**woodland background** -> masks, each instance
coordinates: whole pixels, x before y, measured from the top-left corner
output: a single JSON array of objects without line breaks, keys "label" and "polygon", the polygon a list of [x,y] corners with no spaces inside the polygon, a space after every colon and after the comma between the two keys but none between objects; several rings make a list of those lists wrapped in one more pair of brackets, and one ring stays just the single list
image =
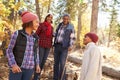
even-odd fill
[{"label": "woodland background", "polygon": [[[120,68],[120,23],[120,1],[118,0],[0,0],[0,54],[1,64],[0,66],[3,65],[3,68],[0,69],[0,76],[0,80],[7,80],[2,78],[1,75],[2,71],[1,70],[6,69],[7,72],[9,70],[5,68],[8,67],[5,58],[4,60],[5,51],[9,43],[11,34],[16,30],[21,29],[21,18],[18,13],[20,12],[18,11],[25,11],[27,10],[37,14],[39,16],[40,22],[43,22],[45,17],[48,13],[51,13],[53,16],[53,26],[55,30],[57,26],[61,21],[61,18],[64,13],[66,13],[70,14],[71,18],[71,24],[72,22],[74,26],[76,31],[76,39],[75,48],[72,54],[74,53],[75,54],[81,56],[83,51],[82,49],[84,48],[83,41],[84,34],[85,34],[88,32],[94,32],[98,34],[99,38],[98,46],[99,46],[103,55],[105,65],[106,64],[114,66],[112,68],[112,69],[117,72],[119,72]],[[112,76],[113,77],[115,77],[120,80],[120,77],[116,77],[115,75],[120,76],[116,74]],[[102,79],[105,80],[115,80],[114,79],[107,79]],[[77,62],[76,61],[76,56],[75,58],[75,62],[73,59],[73,63]],[[108,72],[111,69],[111,66],[109,70],[107,65]],[[114,70],[114,68],[116,68],[119,70]],[[79,62],[75,64],[75,65],[79,63]],[[80,67],[80,64],[79,66],[76,67]],[[111,75],[107,76],[110,77]],[[52,58],[53,57],[49,58],[52,59]],[[113,71],[110,72],[113,73]]]}]

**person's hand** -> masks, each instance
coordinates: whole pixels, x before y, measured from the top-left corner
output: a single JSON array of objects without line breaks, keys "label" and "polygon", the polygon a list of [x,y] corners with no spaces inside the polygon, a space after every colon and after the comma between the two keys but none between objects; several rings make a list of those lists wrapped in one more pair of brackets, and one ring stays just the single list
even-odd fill
[{"label": "person's hand", "polygon": [[19,66],[17,65],[13,65],[12,67],[12,71],[13,73],[17,73],[22,72]]},{"label": "person's hand", "polygon": [[71,51],[73,48],[71,45],[68,49],[68,51]]},{"label": "person's hand", "polygon": [[39,65],[37,65],[36,68],[36,73],[40,73],[41,70]]}]

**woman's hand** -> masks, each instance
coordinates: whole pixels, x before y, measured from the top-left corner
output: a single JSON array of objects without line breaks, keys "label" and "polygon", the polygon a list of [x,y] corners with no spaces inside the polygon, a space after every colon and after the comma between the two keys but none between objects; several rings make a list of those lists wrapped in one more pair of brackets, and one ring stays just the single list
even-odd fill
[{"label": "woman's hand", "polygon": [[39,65],[37,65],[36,68],[36,73],[40,73],[41,70]]},{"label": "woman's hand", "polygon": [[22,72],[19,66],[17,65],[13,65],[12,67],[12,71],[13,73],[17,73]]}]

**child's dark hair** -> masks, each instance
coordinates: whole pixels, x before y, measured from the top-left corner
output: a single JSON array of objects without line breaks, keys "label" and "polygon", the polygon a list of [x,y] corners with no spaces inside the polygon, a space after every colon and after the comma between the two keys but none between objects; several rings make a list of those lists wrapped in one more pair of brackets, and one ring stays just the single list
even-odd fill
[{"label": "child's dark hair", "polygon": [[[47,22],[47,17],[51,16],[53,15],[49,14],[46,16],[44,21]],[[53,21],[50,22],[53,23]]]},{"label": "child's dark hair", "polygon": [[30,22],[22,24],[23,29],[25,29],[27,27],[33,26],[33,21],[30,21]]}]

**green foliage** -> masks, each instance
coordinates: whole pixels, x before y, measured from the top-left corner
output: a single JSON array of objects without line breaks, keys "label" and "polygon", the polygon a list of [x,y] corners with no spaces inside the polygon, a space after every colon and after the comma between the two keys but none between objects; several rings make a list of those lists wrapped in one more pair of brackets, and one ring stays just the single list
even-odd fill
[{"label": "green foliage", "polygon": [[120,39],[120,24],[116,25],[118,26],[117,35]]},{"label": "green foliage", "polygon": [[79,0],[81,4],[82,2],[83,4],[83,0]]},{"label": "green foliage", "polygon": [[76,15],[78,15],[79,11],[82,13],[86,10],[83,9],[86,9],[87,5],[87,3],[82,2],[85,0],[79,0],[81,1],[75,0],[66,0],[66,5],[65,12],[70,14],[72,20],[76,20]]},{"label": "green foliage", "polygon": [[[118,25],[117,27],[118,23],[117,19],[118,15],[118,12],[116,11],[118,11],[116,7],[117,5],[117,4],[116,0],[114,2],[113,0],[113,5],[110,5],[111,8],[110,13],[111,18],[109,19],[111,19],[110,22],[110,29],[111,27],[110,32],[110,36],[111,36],[110,40],[114,40],[117,35],[117,31]],[[112,32],[112,33],[111,34],[111,32]]]},{"label": "green foliage", "polygon": [[119,7],[120,1],[118,0],[102,0],[102,4],[100,8],[101,10],[107,12],[111,12],[111,10],[113,6],[117,8]]},{"label": "green foliage", "polygon": [[52,5],[51,8],[50,12],[54,15],[53,19],[54,18],[55,25],[58,25],[59,21],[60,23],[61,17],[65,12],[66,2],[65,0],[58,0],[57,2],[54,0],[53,1],[51,4]]},{"label": "green foliage", "polygon": [[[9,17],[11,13],[13,14],[13,16],[18,12],[18,10],[24,6],[24,2],[23,1],[19,2],[15,2],[15,0],[0,0],[0,34],[3,34],[3,35],[0,35],[0,40],[4,39],[6,37],[4,37],[4,32],[6,28],[8,28],[12,30],[13,30],[13,25],[16,25],[14,23],[16,22],[14,21],[14,22],[10,20],[8,17]],[[13,10],[15,12],[13,13],[12,13]],[[18,16],[15,16],[16,20],[17,18],[16,17]],[[12,17],[13,19],[15,18],[14,17]]]},{"label": "green foliage", "polygon": [[79,5],[78,0],[66,0],[66,5],[65,12],[70,14],[72,20],[75,20],[75,16],[77,15],[78,5],[78,3]]},{"label": "green foliage", "polygon": [[109,33],[108,31],[110,38],[110,40],[108,41],[114,40],[115,36],[116,38],[119,33],[119,28],[117,19],[118,15],[118,11],[120,10],[118,10],[120,2],[119,0],[109,0],[112,1],[108,4],[107,5],[108,1],[107,0],[103,0],[102,5],[101,11],[102,10],[109,13],[110,15],[109,20],[110,18],[110,22],[109,26],[110,28],[109,29]]},{"label": "green foliage", "polygon": [[110,24],[111,32],[114,32],[110,34],[113,36],[116,36],[117,32],[116,33],[117,29],[117,23],[118,25],[117,19],[117,15],[118,15],[116,10],[113,6],[113,11],[112,9],[110,16],[111,14],[111,19]]},{"label": "green foliage", "polygon": [[0,3],[0,18],[1,18],[9,16],[10,12],[10,8],[7,8],[2,2],[1,0]]}]

